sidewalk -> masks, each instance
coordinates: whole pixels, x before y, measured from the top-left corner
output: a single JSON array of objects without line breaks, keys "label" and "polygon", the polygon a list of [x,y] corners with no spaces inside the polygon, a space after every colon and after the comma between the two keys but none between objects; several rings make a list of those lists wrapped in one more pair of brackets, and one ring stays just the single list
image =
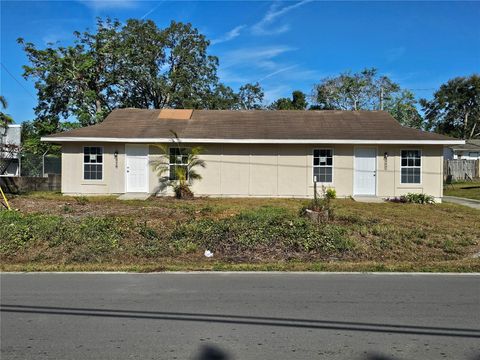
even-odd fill
[{"label": "sidewalk", "polygon": [[466,206],[469,207],[480,210],[480,201],[478,200],[463,198],[452,196],[445,196],[441,199],[445,202],[453,203]]}]

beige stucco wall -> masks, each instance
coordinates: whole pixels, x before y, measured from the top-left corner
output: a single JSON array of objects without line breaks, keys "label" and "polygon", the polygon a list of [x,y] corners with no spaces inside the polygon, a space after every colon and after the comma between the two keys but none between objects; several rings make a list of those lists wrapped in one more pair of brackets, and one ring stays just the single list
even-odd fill
[{"label": "beige stucco wall", "polygon": [[[301,197],[313,197],[313,148],[333,148],[334,164],[333,183],[328,185],[335,188],[339,197],[343,197],[353,195],[354,173],[354,156],[356,145],[254,145],[232,144],[204,144],[204,153],[202,157],[206,162],[207,167],[199,170],[204,179],[193,184],[193,191],[198,195],[216,196]],[[423,192],[432,195],[438,199],[442,197],[443,146],[403,146],[379,145],[374,147],[377,152],[377,197],[397,196],[410,192]],[[123,193],[125,189],[125,144],[79,144],[71,143],[63,145],[62,168],[62,192],[68,194],[110,194]],[[422,175],[421,184],[411,185],[400,185],[400,153],[401,149],[420,149],[422,153]],[[86,145],[104,146],[104,179],[100,181],[83,180],[83,148]],[[149,191],[153,193],[157,192],[159,183],[157,175],[150,166],[149,181]],[[159,154],[158,147],[150,146],[150,160],[154,160]],[[115,164],[113,153],[118,150],[118,164]],[[387,153],[386,160],[383,153]]]},{"label": "beige stucco wall", "polygon": [[[125,185],[124,181],[125,177],[125,148],[124,144],[102,143],[66,143],[62,145],[62,193],[67,194],[86,194],[90,195],[113,194],[120,194],[125,192]],[[101,146],[104,150],[103,180],[83,180],[83,146]],[[115,150],[119,152],[117,162],[115,161],[114,154]]]}]

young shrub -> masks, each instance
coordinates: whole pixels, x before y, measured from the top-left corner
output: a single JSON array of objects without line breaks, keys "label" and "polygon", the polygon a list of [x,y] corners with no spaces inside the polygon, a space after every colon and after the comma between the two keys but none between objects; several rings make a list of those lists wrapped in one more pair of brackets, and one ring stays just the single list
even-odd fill
[{"label": "young shrub", "polygon": [[331,201],[333,199],[336,197],[336,192],[333,188],[326,189],[325,186],[322,186],[322,194],[319,198],[316,193],[315,198],[309,202],[306,206],[301,209],[301,215],[306,215],[316,222],[320,222],[325,219],[328,220],[333,217],[333,207]]},{"label": "young shrub", "polygon": [[398,197],[386,198],[385,201],[396,203],[405,203],[426,204],[434,204],[435,202],[434,198],[433,196],[422,193],[408,193],[408,194]]},{"label": "young shrub", "polygon": [[325,197],[329,198],[330,199],[335,199],[337,197],[336,192],[337,191],[333,188],[328,188],[325,193]]},{"label": "young shrub", "polygon": [[435,203],[434,198],[433,196],[422,193],[408,193],[405,197],[407,201],[407,202],[411,203],[422,204],[431,204]]},{"label": "young shrub", "polygon": [[174,150],[174,154],[170,153],[170,146],[164,144],[160,145],[156,145],[160,150],[160,159],[151,162],[159,177],[160,186],[159,191],[163,191],[170,186],[173,190],[177,199],[192,199],[194,195],[190,188],[193,182],[202,179],[202,176],[195,170],[199,167],[206,168],[205,161],[199,158],[203,151],[202,147],[197,146],[189,148],[182,146],[178,135],[172,131],[173,136],[172,141]]}]

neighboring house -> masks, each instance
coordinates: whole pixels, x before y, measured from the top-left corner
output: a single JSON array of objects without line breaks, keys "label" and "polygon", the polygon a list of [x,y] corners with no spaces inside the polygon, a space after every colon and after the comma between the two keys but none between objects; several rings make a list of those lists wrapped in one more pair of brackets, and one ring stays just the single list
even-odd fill
[{"label": "neighboring house", "polygon": [[453,159],[474,160],[480,160],[480,139],[478,140],[466,140],[466,143],[447,147],[445,148],[444,157],[449,160]]},{"label": "neighboring house", "polygon": [[20,157],[21,135],[21,125],[14,125],[0,126],[0,176],[20,176]]},{"label": "neighboring house", "polygon": [[[160,181],[150,165],[150,160],[157,158],[159,151],[155,144],[172,142],[171,130],[177,133],[185,149],[197,143],[205,147],[202,157],[206,162],[206,168],[198,170],[204,178],[193,185],[193,190],[197,195],[251,197],[312,197],[315,178],[319,185],[335,188],[338,196],[357,196],[390,197],[412,192],[430,194],[440,201],[443,195],[443,148],[447,145],[463,145],[464,141],[429,132],[403,127],[386,112],[373,111],[269,111],[169,110],[118,109],[112,112],[102,123],[45,137],[41,140],[62,144],[62,193],[67,194],[90,194],[157,193]],[[182,158],[175,147],[171,147],[170,167],[182,166]]]}]

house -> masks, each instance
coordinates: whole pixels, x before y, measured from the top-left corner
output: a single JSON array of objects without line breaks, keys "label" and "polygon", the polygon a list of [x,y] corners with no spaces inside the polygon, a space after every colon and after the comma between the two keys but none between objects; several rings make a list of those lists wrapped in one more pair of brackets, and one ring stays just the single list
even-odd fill
[{"label": "house", "polygon": [[20,165],[21,161],[20,157],[21,135],[21,125],[13,124],[5,126],[0,126],[0,176],[20,176]]},{"label": "house", "polygon": [[452,146],[446,147],[444,153],[445,159],[452,160],[452,159],[475,160],[480,160],[480,139],[476,140],[466,140],[465,144],[460,144]]},{"label": "house", "polygon": [[[335,188],[339,197],[353,196],[390,197],[412,192],[431,194],[439,201],[442,197],[443,147],[449,145],[459,145],[465,142],[441,135],[403,127],[385,111],[270,111],[170,110],[119,109],[114,111],[100,124],[47,136],[41,140],[62,144],[62,193],[67,194],[98,194],[157,193],[160,182],[149,161],[159,157],[158,143],[172,142],[172,131],[177,133],[185,149],[197,143],[205,147],[202,157],[206,162],[206,168],[199,170],[204,179],[195,183],[192,189],[195,194],[204,196],[269,197],[312,197],[315,179],[319,185]],[[170,168],[182,165],[182,158],[175,147],[171,147]]]}]

